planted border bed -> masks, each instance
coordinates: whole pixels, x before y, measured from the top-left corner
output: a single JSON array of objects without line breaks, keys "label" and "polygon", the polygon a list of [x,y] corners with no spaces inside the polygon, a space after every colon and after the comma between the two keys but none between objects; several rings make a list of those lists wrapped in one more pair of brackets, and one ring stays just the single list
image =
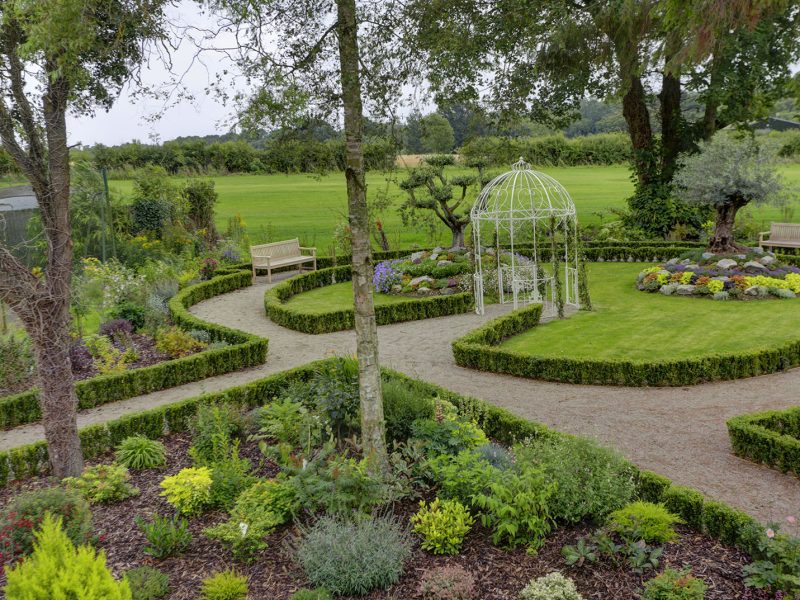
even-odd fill
[{"label": "planted border bed", "polygon": [[779,469],[783,472],[792,472],[800,477],[800,406],[780,411],[770,411],[741,415],[728,420],[727,426],[734,453],[738,456]]},{"label": "planted border bed", "polygon": [[[302,274],[291,278],[266,291],[264,297],[264,305],[267,316],[274,322],[287,328],[311,334],[318,334],[350,329],[354,327],[354,312],[352,308],[334,310],[318,313],[310,313],[298,310],[287,304],[291,298],[304,292],[338,283],[349,281],[351,277],[351,266],[339,266]],[[409,298],[382,305],[376,303],[375,310],[377,324],[381,325],[465,313],[472,309],[474,300],[470,291],[444,296],[436,296],[420,298]]]},{"label": "planted border bed", "polygon": [[[228,269],[212,279],[188,287],[182,290],[169,301],[169,308],[172,318],[176,324],[188,330],[194,329],[208,332],[211,341],[224,341],[231,345],[218,349],[208,350],[189,356],[167,361],[148,367],[130,370],[120,374],[100,376],[78,382],[75,384],[79,409],[90,408],[208,378],[265,363],[269,340],[254,335],[201,320],[190,313],[187,308],[206,299],[252,285],[250,270]],[[37,389],[25,392],[0,399],[0,428],[4,429],[38,421],[41,417]]]}]

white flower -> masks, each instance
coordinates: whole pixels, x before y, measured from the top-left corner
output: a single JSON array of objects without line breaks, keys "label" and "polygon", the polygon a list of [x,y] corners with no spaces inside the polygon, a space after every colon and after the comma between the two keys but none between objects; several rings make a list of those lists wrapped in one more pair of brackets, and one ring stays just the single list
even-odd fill
[{"label": "white flower", "polygon": [[239,524],[239,528],[241,533],[241,537],[243,538],[247,536],[248,528],[249,528],[247,523],[241,522]]}]

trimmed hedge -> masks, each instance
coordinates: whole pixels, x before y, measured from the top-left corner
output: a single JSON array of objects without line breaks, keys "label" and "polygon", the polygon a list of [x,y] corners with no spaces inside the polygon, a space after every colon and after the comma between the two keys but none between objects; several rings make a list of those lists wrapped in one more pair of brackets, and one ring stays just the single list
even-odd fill
[{"label": "trimmed hedge", "polygon": [[[224,341],[231,345],[224,348],[204,351],[196,354],[117,374],[100,376],[75,383],[79,409],[85,409],[177,386],[265,363],[269,340],[204,321],[188,312],[189,307],[211,297],[251,285],[250,271],[234,270],[228,273],[183,289],[170,300],[169,308],[173,321],[187,330],[196,329],[208,332],[212,341]],[[37,421],[41,418],[37,389],[0,399],[0,428],[9,428]]]},{"label": "trimmed hedge", "polygon": [[[274,398],[293,381],[307,381],[320,366],[337,359],[326,359],[274,374],[260,380],[215,393],[188,399],[154,409],[129,415],[102,425],[94,425],[81,429],[80,434],[85,458],[90,459],[111,450],[123,439],[135,431],[153,438],[184,431],[201,403],[226,402],[246,408],[260,406]],[[748,515],[719,502],[707,500],[695,490],[675,485],[667,478],[645,470],[636,470],[637,497],[652,502],[662,502],[684,519],[690,526],[728,544],[737,546],[748,552],[753,552],[760,524]],[[454,404],[461,414],[475,421],[490,438],[507,445],[531,438],[542,438],[566,435],[541,424],[521,418],[505,409],[384,368],[383,378],[399,379],[407,386],[427,395],[444,399]],[[0,487],[5,486],[9,481],[41,474],[46,471],[47,451],[44,441],[0,453]]]},{"label": "trimmed hedge", "polygon": [[[265,292],[264,303],[266,314],[274,322],[287,328],[311,334],[318,334],[354,328],[354,310],[350,308],[313,314],[302,312],[286,305],[287,300],[296,295],[316,288],[351,280],[351,266],[339,266],[305,273],[288,279]],[[471,292],[463,292],[445,296],[435,296],[424,298],[410,298],[406,301],[375,306],[376,322],[380,325],[465,313],[473,308],[474,300]]]},{"label": "trimmed hedge", "polygon": [[781,411],[770,411],[736,416],[726,422],[734,453],[738,456],[776,468],[785,473],[790,471],[800,476],[800,406]]},{"label": "trimmed hedge", "polygon": [[568,357],[541,356],[509,350],[498,346],[503,340],[528,330],[538,324],[541,311],[540,305],[532,305],[491,321],[480,328],[452,342],[455,361],[459,366],[543,380],[577,384],[640,386],[682,386],[711,381],[738,379],[782,371],[800,364],[800,339],[770,349],[728,354],[713,354],[698,358],[652,363],[629,361],[575,359]]}]

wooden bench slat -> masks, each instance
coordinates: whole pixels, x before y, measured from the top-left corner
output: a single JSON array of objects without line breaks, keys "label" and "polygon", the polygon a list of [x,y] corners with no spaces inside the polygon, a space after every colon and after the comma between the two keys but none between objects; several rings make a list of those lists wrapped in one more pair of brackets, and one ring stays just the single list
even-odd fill
[{"label": "wooden bench slat", "polygon": [[[759,237],[759,245],[763,250],[763,247],[771,247],[800,248],[800,224],[788,223],[771,223],[770,231],[761,233]],[[768,235],[768,240],[764,237]]]},{"label": "wooden bench slat", "polygon": [[[251,258],[253,273],[253,280],[255,281],[257,269],[266,269],[268,274],[268,282],[271,282],[272,269],[292,265],[302,265],[308,263],[313,263],[312,269],[316,271],[316,247],[301,247],[298,238],[295,239],[263,244],[250,247]],[[304,254],[303,251],[310,251],[312,254]]]}]

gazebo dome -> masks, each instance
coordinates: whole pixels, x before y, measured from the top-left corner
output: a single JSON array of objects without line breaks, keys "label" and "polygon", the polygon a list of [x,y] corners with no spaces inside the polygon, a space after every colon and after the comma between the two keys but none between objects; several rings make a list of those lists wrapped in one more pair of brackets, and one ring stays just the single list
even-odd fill
[{"label": "gazebo dome", "polygon": [[566,217],[574,217],[576,213],[575,206],[568,192],[558,181],[546,174],[532,169],[521,157],[519,162],[515,163],[511,170],[496,177],[483,188],[472,209],[472,219],[492,220],[496,219],[505,221],[555,217],[560,220]]}]

